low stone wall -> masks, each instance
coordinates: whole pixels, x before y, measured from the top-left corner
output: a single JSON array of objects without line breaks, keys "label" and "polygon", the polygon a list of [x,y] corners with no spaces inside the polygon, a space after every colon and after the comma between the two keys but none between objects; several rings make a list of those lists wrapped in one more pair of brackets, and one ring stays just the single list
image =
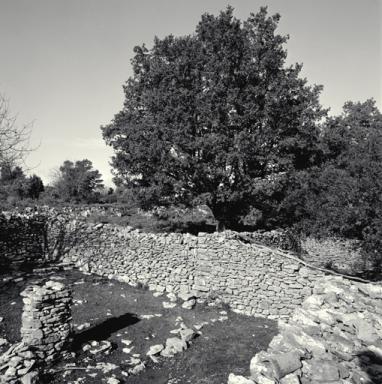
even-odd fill
[{"label": "low stone wall", "polygon": [[0,358],[0,371],[5,370],[3,375],[1,375],[0,383],[31,383],[33,380],[37,382],[38,370],[42,367],[58,358],[68,343],[72,329],[71,322],[71,308],[72,300],[70,290],[61,283],[54,281],[49,281],[42,285],[33,285],[29,287],[21,293],[24,304],[21,333],[22,338],[21,342],[14,345],[4,354]]},{"label": "low stone wall", "polygon": [[305,297],[310,295],[315,281],[323,276],[322,272],[307,268],[300,263],[261,246],[242,242],[234,232],[217,233],[211,234],[201,233],[197,236],[178,234],[149,234],[126,228],[109,225],[93,224],[77,221],[75,231],[76,241],[66,254],[64,261],[74,263],[84,271],[114,278],[133,284],[141,283],[149,286],[153,290],[174,292],[196,290],[199,295],[218,297],[228,304],[234,310],[248,315],[263,316],[271,318],[287,317],[302,302]]},{"label": "low stone wall", "polygon": [[[59,260],[73,262],[85,271],[105,276],[113,276],[118,279],[134,284],[145,284],[156,290],[182,291],[196,290],[202,295],[219,297],[235,310],[249,315],[264,316],[272,318],[288,317],[296,306],[300,305],[305,297],[311,294],[314,283],[323,273],[311,268],[304,267],[301,262],[288,258],[288,252],[272,251],[258,244],[251,244],[253,240],[260,243],[278,243],[287,245],[287,237],[276,231],[268,233],[240,234],[228,231],[221,234],[209,234],[201,233],[197,236],[182,234],[170,234],[162,233],[152,234],[142,233],[129,227],[121,227],[109,224],[92,224],[87,221],[87,216],[98,211],[69,208],[52,209],[47,207],[39,211],[45,218],[44,225],[45,231],[40,249],[45,260]],[[34,221],[37,213],[33,212],[28,216]],[[7,249],[11,254],[13,249]]]},{"label": "low stone wall", "polygon": [[381,361],[382,357],[382,285],[365,284],[351,282],[340,277],[327,277],[317,281],[314,290],[314,294],[306,299],[301,307],[296,310],[288,323],[279,322],[280,333],[271,342],[267,351],[260,352],[250,361],[250,377],[238,376],[232,373],[229,377],[228,384],[320,384],[340,384],[382,383]]}]

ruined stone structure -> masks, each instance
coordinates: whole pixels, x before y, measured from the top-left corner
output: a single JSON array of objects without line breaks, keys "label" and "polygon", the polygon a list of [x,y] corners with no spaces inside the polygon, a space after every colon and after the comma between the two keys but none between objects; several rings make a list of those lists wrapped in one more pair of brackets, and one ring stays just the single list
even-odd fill
[{"label": "ruined stone structure", "polygon": [[274,337],[266,351],[259,352],[250,362],[250,378],[231,374],[228,380],[228,384],[335,384],[382,383],[381,361],[382,357],[382,285],[357,283],[338,277],[329,276],[319,280],[315,285],[312,295],[303,302],[302,306],[296,309],[287,323],[279,321],[280,334]]},{"label": "ruined stone structure", "polygon": [[71,308],[72,300],[70,290],[61,283],[54,281],[48,281],[44,284],[38,285],[31,285],[21,293],[24,304],[21,333],[22,338],[21,342],[14,345],[3,355],[0,357],[1,377],[0,383],[8,383],[31,382],[31,378],[36,377],[38,370],[42,367],[58,358],[69,342],[71,331]]}]

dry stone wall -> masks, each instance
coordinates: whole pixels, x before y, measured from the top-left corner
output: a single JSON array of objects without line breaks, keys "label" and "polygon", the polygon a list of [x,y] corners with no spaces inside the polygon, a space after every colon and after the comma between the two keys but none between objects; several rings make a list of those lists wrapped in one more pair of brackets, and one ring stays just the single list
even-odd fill
[{"label": "dry stone wall", "polygon": [[[84,271],[112,277],[134,284],[144,284],[155,290],[175,292],[197,290],[199,295],[221,298],[235,310],[249,315],[264,316],[271,318],[287,317],[311,292],[315,281],[324,274],[314,269],[304,267],[300,262],[292,260],[278,252],[274,252],[257,244],[245,243],[236,233],[228,231],[221,234],[211,234],[201,233],[197,236],[182,234],[153,234],[143,233],[128,227],[121,227],[109,224],[94,224],[87,222],[86,217],[90,211],[82,211],[78,209],[63,209],[57,210],[47,208],[42,212],[46,218],[46,227],[44,253],[46,259],[62,259],[69,262],[73,262]],[[255,238],[258,242],[261,237],[258,233]],[[272,239],[279,236],[271,235]]]},{"label": "dry stone wall", "polygon": [[197,291],[199,295],[220,298],[234,310],[248,315],[261,316],[272,318],[286,317],[311,293],[314,282],[324,274],[313,269],[308,269],[301,264],[259,245],[247,244],[240,240],[234,232],[227,232],[220,234],[211,234],[201,233],[197,236],[178,234],[149,234],[108,224],[104,225],[100,224],[94,225],[77,220],[74,245],[65,254],[64,261],[74,263],[84,271],[114,278],[133,284],[143,283],[154,290],[179,292],[192,290]]},{"label": "dry stone wall", "polygon": [[304,298],[310,295],[315,281],[324,274],[318,271],[304,267],[301,263],[289,259],[258,245],[246,244],[229,236],[235,234],[222,235],[206,235],[197,237],[195,279],[193,288],[208,293],[215,293],[237,311],[254,316],[263,316],[271,318],[286,317],[291,313],[296,306],[300,305]]},{"label": "dry stone wall", "polygon": [[14,345],[4,354],[0,358],[0,365],[1,375],[0,383],[24,383],[38,382],[38,371],[42,367],[58,358],[69,342],[72,329],[72,325],[71,309],[72,299],[70,290],[61,283],[56,281],[48,281],[44,284],[40,285],[32,285],[25,289],[20,295],[23,297],[24,307],[22,315],[21,342]]},{"label": "dry stone wall", "polygon": [[62,283],[55,281],[49,281],[41,286],[35,285],[29,287],[20,294],[23,298],[24,306],[21,331],[22,340],[26,345],[30,345],[39,359],[46,361],[51,361],[55,359],[68,341],[71,331],[71,307],[72,301],[71,292]]}]

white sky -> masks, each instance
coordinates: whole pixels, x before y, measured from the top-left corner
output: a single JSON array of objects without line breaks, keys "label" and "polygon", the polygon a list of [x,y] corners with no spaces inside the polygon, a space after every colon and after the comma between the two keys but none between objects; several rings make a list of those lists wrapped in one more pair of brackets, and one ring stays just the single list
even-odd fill
[{"label": "white sky", "polygon": [[[48,183],[53,168],[57,168],[66,160],[79,160],[88,158],[103,175],[106,184],[111,185],[109,161],[112,151],[102,141],[100,126],[108,123],[121,108],[123,101],[122,85],[131,74],[130,60],[133,55],[133,46],[145,43],[150,46],[154,36],[192,34],[203,12],[217,13],[227,5],[228,1],[212,0],[25,0],[0,0],[0,92],[10,100],[11,111],[17,113],[19,124],[33,122],[32,145],[39,146],[28,158],[28,166]],[[335,114],[340,112],[345,100],[362,101],[374,97],[381,111],[382,87],[382,70],[381,1],[375,0],[230,0],[235,9],[235,16],[243,20],[264,5],[268,5],[270,13],[281,12],[280,33],[291,35],[287,46],[289,63],[300,62],[304,64],[303,74],[310,82],[325,85],[320,102]]]}]

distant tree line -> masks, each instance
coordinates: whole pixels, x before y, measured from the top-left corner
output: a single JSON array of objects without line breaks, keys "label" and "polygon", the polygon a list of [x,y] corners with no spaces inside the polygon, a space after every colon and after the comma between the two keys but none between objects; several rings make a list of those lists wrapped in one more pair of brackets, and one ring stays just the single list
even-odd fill
[{"label": "distant tree line", "polygon": [[25,171],[25,158],[32,149],[29,144],[31,129],[30,125],[19,125],[16,120],[16,116],[11,114],[8,101],[4,96],[0,94],[0,201],[3,205],[12,204],[16,205],[23,201],[27,204],[30,199],[32,203],[41,203],[45,202],[54,204],[60,201],[65,202],[86,203],[97,202],[103,194],[108,195],[111,191],[105,193],[101,175],[98,170],[94,169],[92,162],[86,159],[74,162],[66,160],[57,171],[51,186],[44,186],[42,179],[35,174],[27,177],[26,172],[30,172],[29,168]]},{"label": "distant tree line", "polygon": [[20,165],[12,166],[8,164],[3,164],[0,168],[0,198],[5,202],[16,204],[26,199],[26,203],[42,204],[46,203],[53,204],[61,202],[66,203],[95,203],[101,201],[102,194],[110,194],[110,190],[105,193],[101,175],[98,170],[94,169],[91,161],[84,159],[84,160],[73,162],[66,160],[56,173],[53,182],[48,186],[44,186],[42,179],[38,176],[34,174],[27,177]]}]

